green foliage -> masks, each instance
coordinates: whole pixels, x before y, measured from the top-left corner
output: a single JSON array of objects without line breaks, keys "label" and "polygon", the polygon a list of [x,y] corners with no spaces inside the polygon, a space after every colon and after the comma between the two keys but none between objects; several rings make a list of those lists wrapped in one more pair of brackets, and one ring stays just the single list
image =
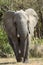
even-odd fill
[{"label": "green foliage", "polygon": [[37,44],[41,45],[42,44],[43,46],[43,39],[37,38],[38,39],[35,38],[33,39],[32,40],[32,44]]},{"label": "green foliage", "polygon": [[0,50],[1,50],[6,53],[13,53],[11,46],[9,44],[8,39],[6,33],[3,28],[4,27],[0,26]]}]

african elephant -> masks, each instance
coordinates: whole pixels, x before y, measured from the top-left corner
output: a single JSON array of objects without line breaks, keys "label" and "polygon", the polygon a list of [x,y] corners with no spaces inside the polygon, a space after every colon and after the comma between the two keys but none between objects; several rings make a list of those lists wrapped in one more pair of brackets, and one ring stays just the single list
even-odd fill
[{"label": "african elephant", "polygon": [[21,10],[14,12],[16,11],[10,11],[10,10],[5,13],[4,16],[3,21],[4,19],[4,28],[7,33],[10,45],[11,45],[15,53],[16,58],[18,62],[22,61],[25,62],[28,58],[28,51],[30,40],[29,39],[29,35],[31,35],[32,36],[34,31],[34,27],[35,27],[38,21],[38,16],[36,12],[32,9],[31,8],[26,10],[25,11]]}]

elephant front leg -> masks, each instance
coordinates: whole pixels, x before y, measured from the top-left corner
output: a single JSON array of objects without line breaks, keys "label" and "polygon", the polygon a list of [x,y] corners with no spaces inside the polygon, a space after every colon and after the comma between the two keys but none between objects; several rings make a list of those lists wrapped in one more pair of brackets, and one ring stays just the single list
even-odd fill
[{"label": "elephant front leg", "polygon": [[25,63],[29,62],[29,40],[28,35],[25,41],[24,50],[23,61],[23,62],[27,62]]},{"label": "elephant front leg", "polygon": [[[16,42],[14,43],[12,39],[8,36],[9,43],[11,46],[15,54],[17,62],[21,62],[21,57],[19,53],[19,48],[17,43]],[[17,41],[17,40],[16,39],[16,41]],[[15,45],[15,43],[16,43],[16,44]]]}]

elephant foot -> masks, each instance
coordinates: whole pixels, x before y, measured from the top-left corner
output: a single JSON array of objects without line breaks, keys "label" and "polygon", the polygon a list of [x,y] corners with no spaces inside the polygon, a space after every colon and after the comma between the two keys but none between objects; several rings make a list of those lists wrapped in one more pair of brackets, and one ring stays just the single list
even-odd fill
[{"label": "elephant foot", "polygon": [[19,49],[19,54],[17,58],[17,62],[21,62],[22,61],[21,57],[21,53]]},{"label": "elephant foot", "polygon": [[17,62],[21,62],[21,58],[19,58],[18,57]]},{"label": "elephant foot", "polygon": [[23,62],[25,63],[29,63],[29,60],[27,59]]},{"label": "elephant foot", "polygon": [[25,63],[29,63],[29,60],[27,59],[22,58],[22,62]]},{"label": "elephant foot", "polygon": [[17,62],[21,62],[22,61],[21,56],[18,56],[17,58]]},{"label": "elephant foot", "polygon": [[22,62],[24,63],[28,63],[30,62],[26,59],[26,60]]}]

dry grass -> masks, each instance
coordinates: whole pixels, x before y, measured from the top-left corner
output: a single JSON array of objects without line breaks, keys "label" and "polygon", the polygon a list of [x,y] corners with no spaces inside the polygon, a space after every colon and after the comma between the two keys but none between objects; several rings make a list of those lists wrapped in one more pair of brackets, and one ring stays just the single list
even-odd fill
[{"label": "dry grass", "polygon": [[43,65],[43,58],[33,58],[29,59],[29,63],[21,63],[23,62],[18,63],[17,64],[16,59],[12,58],[0,58],[0,65]]}]

